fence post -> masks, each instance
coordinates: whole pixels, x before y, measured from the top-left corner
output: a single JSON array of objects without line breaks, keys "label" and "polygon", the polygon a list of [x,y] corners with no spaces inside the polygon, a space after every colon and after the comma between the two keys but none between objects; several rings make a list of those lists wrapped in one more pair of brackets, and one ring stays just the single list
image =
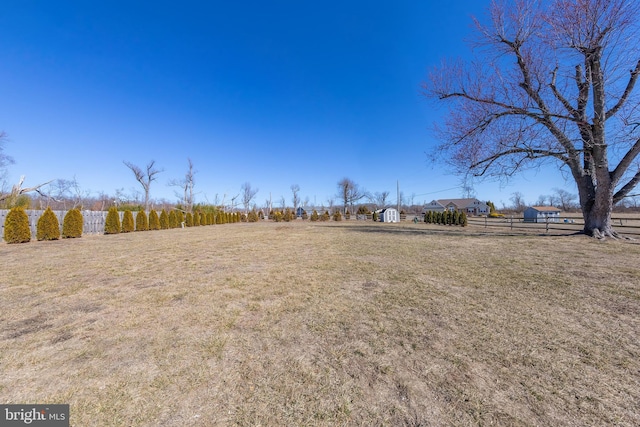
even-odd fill
[{"label": "fence post", "polygon": [[513,230],[513,215],[511,215],[510,218],[510,229]]},{"label": "fence post", "polygon": [[485,216],[485,228],[487,228],[487,216]]},{"label": "fence post", "polygon": [[546,220],[546,231],[548,234],[549,228],[549,218],[547,215]]}]

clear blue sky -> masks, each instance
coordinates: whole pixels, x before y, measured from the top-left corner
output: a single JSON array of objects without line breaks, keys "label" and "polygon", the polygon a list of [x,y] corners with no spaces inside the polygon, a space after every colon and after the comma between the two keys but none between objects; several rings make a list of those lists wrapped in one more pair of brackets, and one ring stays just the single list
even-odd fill
[{"label": "clear blue sky", "polygon": [[[302,197],[320,204],[336,194],[336,182],[346,176],[371,192],[390,190],[395,200],[396,180],[407,198],[414,192],[416,202],[460,197],[459,178],[448,174],[446,167],[431,163],[426,154],[438,144],[428,129],[441,113],[419,94],[428,69],[443,58],[469,55],[466,39],[471,32],[471,15],[482,15],[489,1],[472,0],[428,1],[216,1],[55,1],[5,0],[0,28],[0,128],[10,136],[4,150],[16,160],[9,171],[14,182],[24,173],[27,186],[56,178],[76,179],[84,189],[112,194],[120,187],[128,193],[140,189],[123,160],[143,166],[153,158],[164,171],[151,186],[151,198],[177,199],[167,181],[183,177],[189,156],[195,162],[198,202],[237,195],[244,181],[259,189],[256,200],[261,206],[268,197],[291,199],[290,185],[299,184]],[[542,194],[552,194],[554,186],[576,192],[557,171],[550,169],[521,176],[505,187],[497,183],[475,183],[477,198],[508,204],[512,193],[519,190],[531,204]]]}]

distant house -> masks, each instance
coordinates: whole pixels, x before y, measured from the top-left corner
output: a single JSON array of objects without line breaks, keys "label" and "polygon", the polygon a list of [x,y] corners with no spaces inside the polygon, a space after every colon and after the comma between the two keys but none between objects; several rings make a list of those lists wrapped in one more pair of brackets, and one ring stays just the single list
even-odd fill
[{"label": "distant house", "polygon": [[444,212],[445,208],[443,204],[438,203],[438,201],[434,200],[424,206],[425,212],[430,212],[428,211],[435,212]]},{"label": "distant house", "polygon": [[468,215],[484,215],[488,214],[490,210],[487,204],[475,198],[468,198],[466,199],[441,199],[432,201],[424,207],[426,212],[432,211],[433,212],[442,212],[446,210],[453,212],[464,212]]},{"label": "distant house", "polygon": [[549,206],[533,206],[525,209],[524,212],[524,222],[559,222],[561,210],[555,207]]},{"label": "distant house", "polygon": [[388,208],[378,211],[378,215],[379,221],[383,222],[387,222],[391,223],[400,222],[400,217],[398,213],[397,209],[391,208]]}]

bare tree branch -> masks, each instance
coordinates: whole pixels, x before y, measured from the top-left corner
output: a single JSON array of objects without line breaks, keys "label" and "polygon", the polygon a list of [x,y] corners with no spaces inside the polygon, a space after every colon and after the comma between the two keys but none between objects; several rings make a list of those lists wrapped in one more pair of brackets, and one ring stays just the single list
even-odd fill
[{"label": "bare tree branch", "polygon": [[145,170],[136,165],[132,163],[127,161],[122,162],[133,172],[136,179],[140,184],[143,188],[145,196],[145,210],[149,210],[149,203],[150,187],[151,183],[157,179],[156,175],[164,171],[160,169],[155,168],[155,160],[151,160],[146,166]]}]

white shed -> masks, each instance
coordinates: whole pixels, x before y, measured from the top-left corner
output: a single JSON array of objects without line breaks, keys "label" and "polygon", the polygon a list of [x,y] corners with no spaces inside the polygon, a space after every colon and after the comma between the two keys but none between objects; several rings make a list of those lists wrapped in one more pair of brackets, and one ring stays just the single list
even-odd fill
[{"label": "white shed", "polygon": [[524,222],[559,222],[561,210],[557,208],[550,206],[533,206],[525,209],[524,212]]},{"label": "white shed", "polygon": [[391,208],[387,208],[382,210],[381,209],[379,216],[381,222],[389,222],[391,223],[396,222],[400,222],[400,218],[397,209]]}]

